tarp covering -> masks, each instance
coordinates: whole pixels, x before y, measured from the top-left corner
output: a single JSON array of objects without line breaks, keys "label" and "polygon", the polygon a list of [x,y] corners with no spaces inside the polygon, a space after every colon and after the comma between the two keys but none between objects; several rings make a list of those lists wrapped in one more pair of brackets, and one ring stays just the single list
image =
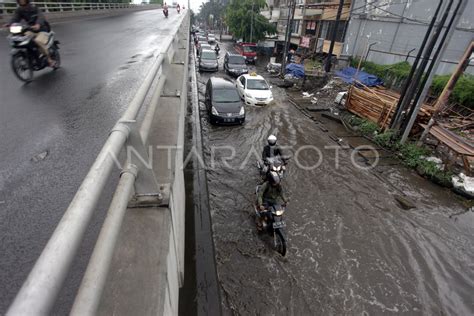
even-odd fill
[{"label": "tarp covering", "polygon": [[286,74],[289,74],[297,78],[303,78],[305,74],[304,67],[304,65],[300,64],[291,63],[286,66]]},{"label": "tarp covering", "polygon": [[357,76],[355,79],[365,85],[370,87],[375,86],[381,85],[383,84],[383,80],[374,75],[359,70],[359,72],[358,73],[356,68],[350,67],[348,67],[336,72],[336,76],[341,78],[344,82],[349,83],[353,83],[355,74],[357,72]]}]

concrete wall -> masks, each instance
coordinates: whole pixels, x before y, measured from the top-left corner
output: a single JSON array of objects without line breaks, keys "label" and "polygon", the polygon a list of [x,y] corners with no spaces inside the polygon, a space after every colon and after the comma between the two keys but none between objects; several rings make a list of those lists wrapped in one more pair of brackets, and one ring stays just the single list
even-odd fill
[{"label": "concrete wall", "polygon": [[[153,170],[158,182],[169,189],[169,201],[161,207],[140,207],[127,209],[105,288],[99,308],[99,315],[178,315],[179,289],[183,284],[184,276],[184,248],[185,192],[183,166],[183,151],[185,132],[185,120],[187,104],[189,40],[189,15],[188,13],[173,41],[174,54],[162,52],[167,60],[163,67],[163,74],[166,74],[166,80],[157,107],[148,139],[148,144],[153,150]],[[174,148],[169,151],[162,146]],[[174,35],[170,29],[170,36]]]},{"label": "concrete wall", "polygon": [[[375,51],[369,53],[368,60],[380,64],[390,64],[403,61],[410,50],[415,49],[410,56],[416,56],[426,31],[429,22],[434,14],[438,1],[428,0],[410,0],[406,1],[392,0],[377,1],[365,0],[354,0],[352,6],[353,10],[346,34],[345,43],[343,49],[343,55],[350,56],[363,56],[368,43],[378,43],[372,47]],[[445,55],[441,57],[443,61],[437,71],[438,74],[444,74],[451,73],[468,45],[474,37],[474,1],[467,0],[468,4],[456,29],[449,43]],[[470,66],[466,71],[474,75],[474,67]],[[379,9],[366,4],[371,2]],[[407,61],[412,62],[414,58],[410,57]],[[415,21],[422,21],[424,25]],[[389,15],[386,11],[393,13]],[[357,9],[363,6],[366,8]]]}]

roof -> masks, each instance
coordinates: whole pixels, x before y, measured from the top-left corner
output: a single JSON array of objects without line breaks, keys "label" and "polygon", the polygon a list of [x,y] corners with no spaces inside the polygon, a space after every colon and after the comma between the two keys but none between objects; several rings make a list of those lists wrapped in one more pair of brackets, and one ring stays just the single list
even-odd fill
[{"label": "roof", "polygon": [[228,52],[227,53],[230,58],[231,56],[234,57],[238,57],[245,58],[245,56],[239,55],[241,54]]},{"label": "roof", "polygon": [[211,82],[211,83],[215,89],[223,89],[228,88],[235,89],[235,85],[230,79],[218,77],[212,77],[209,79]]},{"label": "roof", "polygon": [[265,80],[262,76],[255,74],[255,75],[251,73],[249,74],[244,74],[243,76],[247,79],[256,79]]}]

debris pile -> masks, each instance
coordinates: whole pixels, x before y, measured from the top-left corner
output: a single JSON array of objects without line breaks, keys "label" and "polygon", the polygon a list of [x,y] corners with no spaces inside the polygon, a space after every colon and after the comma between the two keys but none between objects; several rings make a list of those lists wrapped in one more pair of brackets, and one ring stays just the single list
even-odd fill
[{"label": "debris pile", "polygon": [[[347,109],[351,112],[378,124],[382,129],[386,130],[395,112],[397,103],[399,98],[399,94],[393,91],[380,87],[376,87],[370,88],[364,85],[360,84],[361,87],[353,86],[351,87],[346,104]],[[432,107],[424,103],[417,118],[418,123],[427,122],[432,114]]]}]

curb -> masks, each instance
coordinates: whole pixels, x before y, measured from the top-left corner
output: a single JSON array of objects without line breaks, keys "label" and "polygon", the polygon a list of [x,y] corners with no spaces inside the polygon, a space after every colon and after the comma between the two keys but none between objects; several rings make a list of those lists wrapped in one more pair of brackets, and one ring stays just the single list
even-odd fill
[{"label": "curb", "polygon": [[[193,160],[194,178],[193,184],[194,188],[194,198],[195,204],[194,208],[196,253],[195,252],[196,276],[196,293],[197,315],[222,315],[221,297],[216,265],[215,248],[212,229],[212,221],[210,211],[209,196],[206,169],[200,166],[196,155]],[[190,64],[191,70],[192,110],[194,115],[193,120],[193,144],[197,154],[203,157],[203,149],[201,123],[201,119],[199,105],[199,99],[195,63],[195,53],[193,48]]]}]

